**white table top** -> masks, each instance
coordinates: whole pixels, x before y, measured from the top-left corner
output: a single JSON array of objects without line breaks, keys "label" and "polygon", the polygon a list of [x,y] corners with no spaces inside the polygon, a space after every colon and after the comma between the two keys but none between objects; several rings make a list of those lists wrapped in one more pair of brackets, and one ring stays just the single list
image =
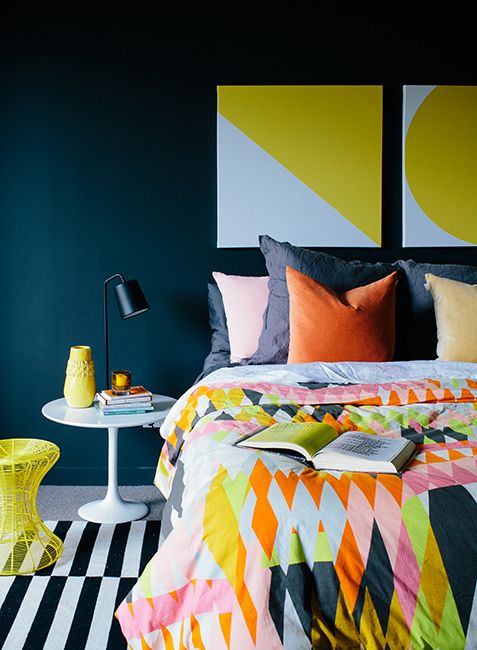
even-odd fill
[{"label": "white table top", "polygon": [[64,398],[54,400],[44,405],[42,409],[42,414],[47,418],[55,422],[66,425],[88,428],[106,428],[113,427],[120,428],[140,426],[163,421],[172,406],[177,401],[173,398],[161,395],[153,395],[153,402],[154,410],[144,414],[112,415],[105,416],[100,414],[94,406],[87,408],[76,408],[68,407]]}]

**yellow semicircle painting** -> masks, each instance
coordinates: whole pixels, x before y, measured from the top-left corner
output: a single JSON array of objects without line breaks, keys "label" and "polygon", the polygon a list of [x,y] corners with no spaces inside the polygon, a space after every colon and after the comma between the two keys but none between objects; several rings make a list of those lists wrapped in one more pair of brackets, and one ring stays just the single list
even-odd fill
[{"label": "yellow semicircle painting", "polygon": [[[442,86],[430,87],[406,86],[405,91],[405,108],[409,113],[404,151],[406,188],[408,192],[408,204],[405,208],[404,225],[404,240],[408,239],[411,245],[432,246],[477,244],[477,86]],[[417,236],[419,232],[418,220],[421,225],[421,239]],[[429,222],[426,227],[426,217]]]}]

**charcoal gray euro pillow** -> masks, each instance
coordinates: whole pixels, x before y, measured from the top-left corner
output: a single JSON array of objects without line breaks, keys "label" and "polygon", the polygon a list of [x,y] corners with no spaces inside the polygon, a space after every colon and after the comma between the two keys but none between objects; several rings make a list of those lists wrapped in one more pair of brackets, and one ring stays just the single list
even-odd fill
[{"label": "charcoal gray euro pillow", "polygon": [[402,269],[402,279],[403,289],[402,294],[408,304],[402,305],[402,311],[406,311],[407,317],[404,322],[407,350],[411,359],[435,359],[437,355],[437,329],[432,294],[425,289],[425,274],[430,273],[436,276],[471,284],[477,284],[477,266],[443,264],[421,263],[410,260],[398,260],[397,265]]},{"label": "charcoal gray euro pillow", "polygon": [[230,345],[225,310],[221,293],[219,287],[213,283],[208,283],[208,300],[209,322],[211,333],[211,352],[226,352],[230,357]]},{"label": "charcoal gray euro pillow", "polygon": [[270,278],[269,283],[269,300],[264,316],[264,322],[257,351],[247,362],[251,364],[272,364],[287,363],[289,342],[289,298],[286,280],[286,267],[289,266],[326,285],[338,293],[374,282],[385,277],[397,269],[392,265],[385,263],[369,263],[358,261],[345,261],[331,255],[295,246],[287,242],[278,242],[266,234],[259,237],[260,246]]},{"label": "charcoal gray euro pillow", "polygon": [[211,333],[211,349],[204,362],[202,371],[196,379],[194,383],[198,381],[215,370],[237,364],[230,364],[230,347],[226,316],[221,293],[218,286],[212,283],[208,283],[208,300],[209,322]]}]

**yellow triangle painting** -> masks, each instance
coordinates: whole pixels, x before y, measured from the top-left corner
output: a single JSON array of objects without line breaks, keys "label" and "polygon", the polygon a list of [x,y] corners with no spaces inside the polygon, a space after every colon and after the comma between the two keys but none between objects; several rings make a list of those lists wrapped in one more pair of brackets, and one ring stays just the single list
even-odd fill
[{"label": "yellow triangle painting", "polygon": [[[371,246],[381,246],[382,113],[382,86],[219,86],[218,91],[218,113],[315,194],[368,239]],[[325,228],[322,234],[323,246],[336,244],[326,244]],[[344,241],[342,246],[362,245]],[[220,163],[219,159],[219,196],[220,192]]]}]

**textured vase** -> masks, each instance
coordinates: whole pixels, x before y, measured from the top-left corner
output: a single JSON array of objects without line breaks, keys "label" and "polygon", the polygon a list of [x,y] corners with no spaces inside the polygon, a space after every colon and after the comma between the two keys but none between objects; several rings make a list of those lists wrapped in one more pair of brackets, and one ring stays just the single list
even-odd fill
[{"label": "textured vase", "polygon": [[92,405],[96,391],[94,364],[92,357],[92,352],[90,346],[72,346],[70,349],[70,355],[67,365],[64,389],[64,395],[68,406],[76,408],[86,408]]}]

